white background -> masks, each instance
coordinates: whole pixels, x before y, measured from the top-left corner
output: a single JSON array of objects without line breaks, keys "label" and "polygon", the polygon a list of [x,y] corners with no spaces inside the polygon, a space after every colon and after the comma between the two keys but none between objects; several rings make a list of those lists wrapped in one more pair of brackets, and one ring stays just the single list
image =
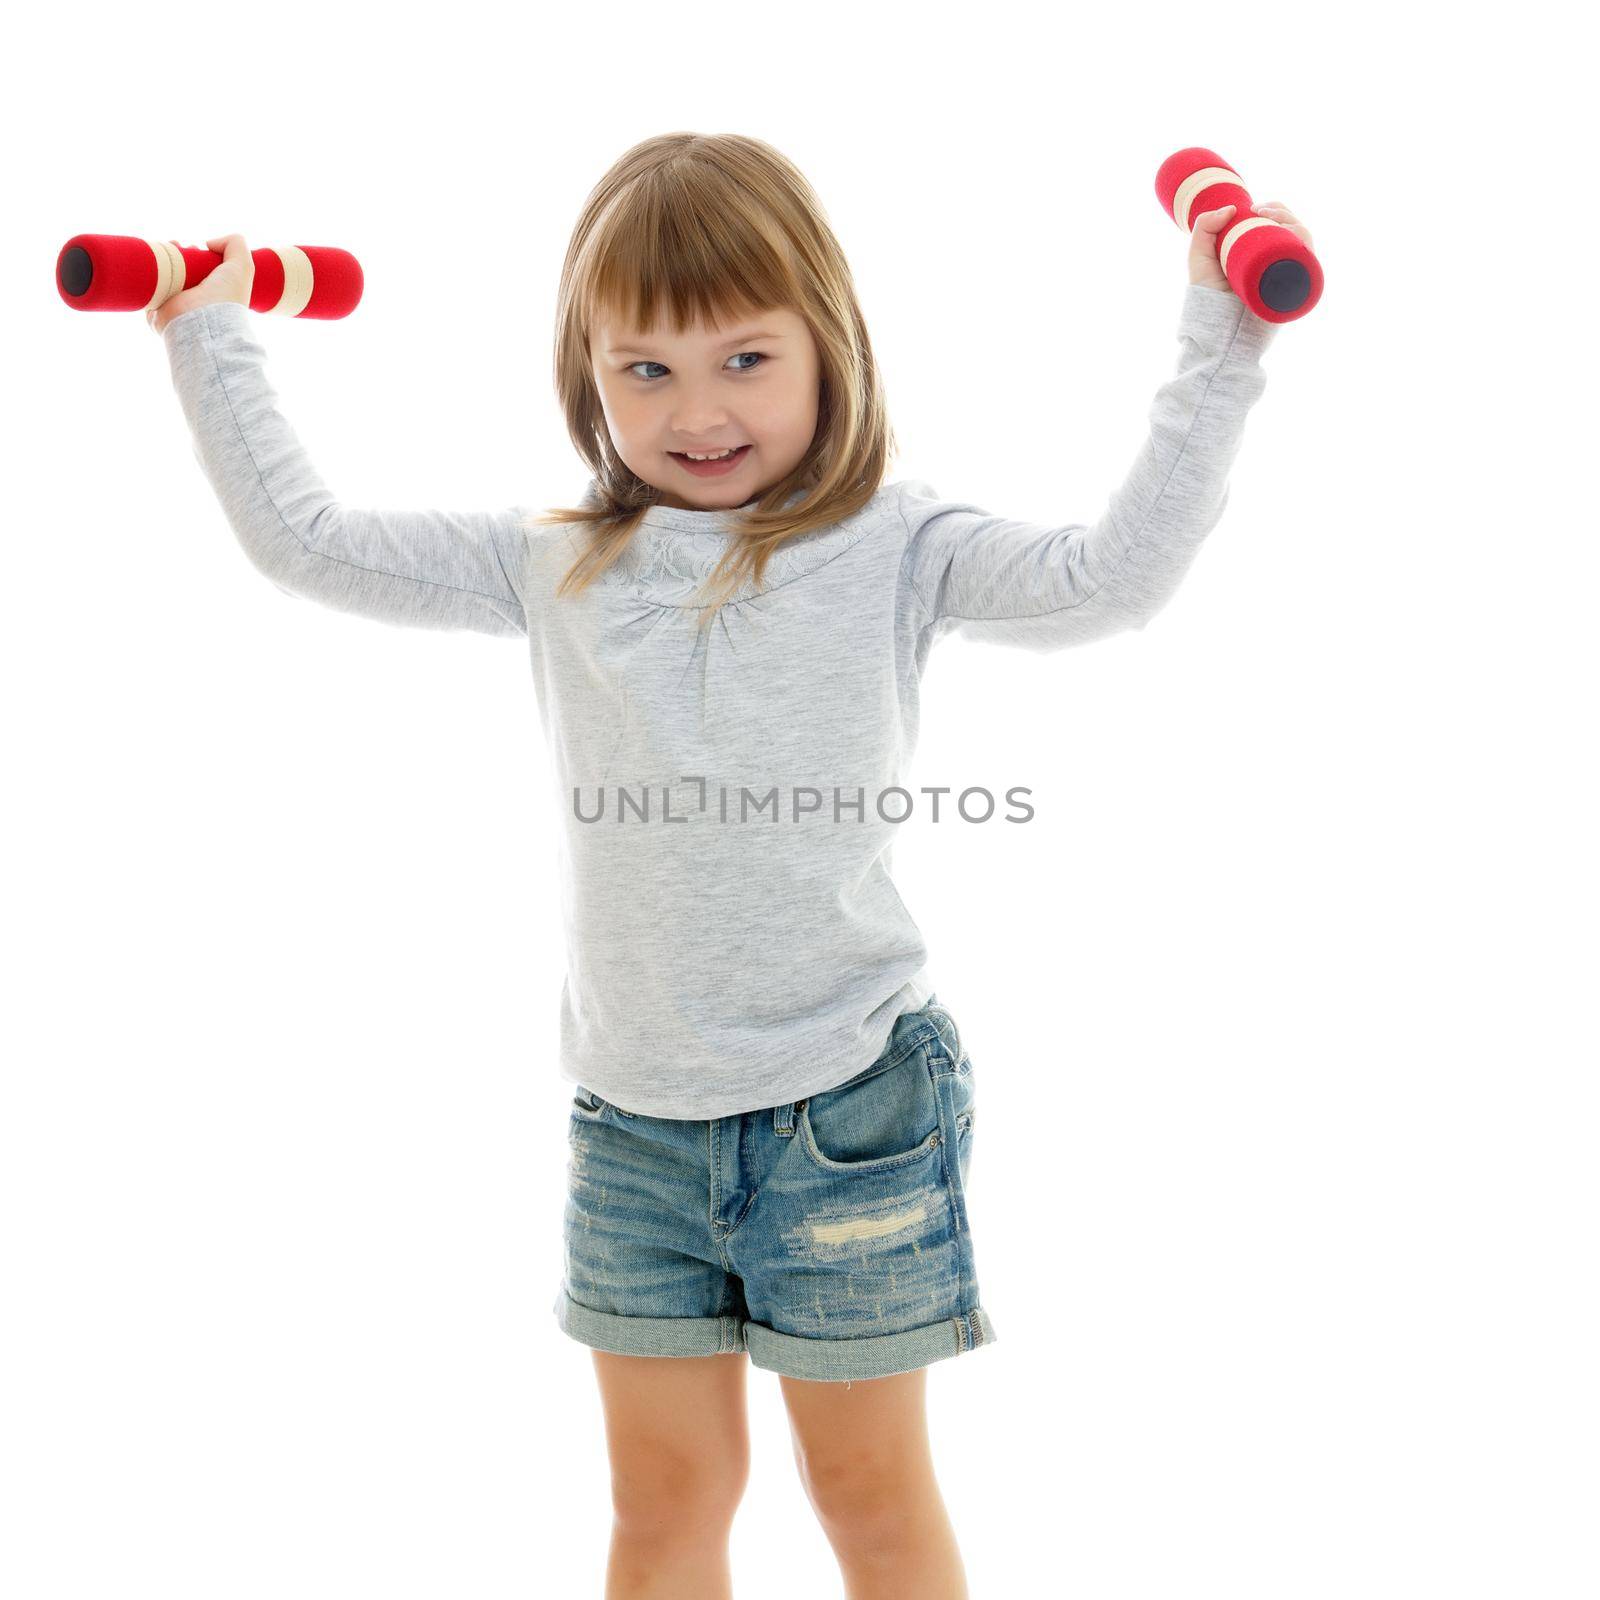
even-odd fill
[{"label": "white background", "polygon": [[[600,1596],[610,1527],[608,1468],[590,1355],[555,1326],[569,1095],[555,1061],[562,954],[545,758],[522,644],[385,626],[289,599],[248,565],[193,457],[161,343],[140,315],[75,314],[53,290],[56,252],[77,231],[344,245],[366,265],[366,299],[347,322],[262,320],[270,381],[328,485],[350,505],[569,505],[584,483],[550,390],[550,343],[561,254],[587,190],[630,144],[661,131],[744,132],[774,143],[810,176],[851,259],[903,450],[890,472],[1030,521],[1090,521],[1131,464],[1175,355],[1187,244],[1154,200],[1155,168],[1174,148],[1206,143],[1310,226],[1328,278],[1323,303],[1276,338],[1221,521],[1176,598],[1149,629],[1051,657],[948,639],[931,660],[913,784],[1033,788],[1031,824],[908,824],[895,867],[979,1076],[972,1210],[979,1277],[999,1342],[928,1372],[933,1453],[975,1597],[1594,1597],[1597,1453],[1595,904],[1592,123],[1579,124],[1579,51],[1546,5],[1487,21],[1400,7],[1127,9],[777,7],[674,18],[656,7],[403,10],[290,4],[271,12],[78,7],[13,38],[0,118],[8,151],[5,662],[5,1072],[0,1110],[0,1589],[19,1600]],[[753,1477],[733,1535],[735,1594],[776,1599],[841,1593],[837,1566],[796,1481],[778,1379],[749,1371]]]}]

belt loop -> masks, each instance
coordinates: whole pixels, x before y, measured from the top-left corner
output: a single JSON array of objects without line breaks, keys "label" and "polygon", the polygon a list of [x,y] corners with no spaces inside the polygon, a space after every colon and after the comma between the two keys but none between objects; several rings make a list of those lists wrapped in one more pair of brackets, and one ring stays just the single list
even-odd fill
[{"label": "belt loop", "polygon": [[804,1101],[778,1105],[773,1107],[773,1126],[775,1135],[782,1137],[789,1137],[793,1135],[795,1122],[795,1114]]}]

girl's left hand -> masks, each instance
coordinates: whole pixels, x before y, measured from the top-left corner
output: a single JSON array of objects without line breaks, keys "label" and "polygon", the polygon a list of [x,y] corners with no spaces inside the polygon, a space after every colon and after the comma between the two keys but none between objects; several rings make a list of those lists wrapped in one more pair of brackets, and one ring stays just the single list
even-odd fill
[{"label": "girl's left hand", "polygon": [[185,312],[209,303],[232,301],[248,307],[252,296],[254,272],[253,257],[242,234],[234,234],[206,240],[207,248],[215,252],[220,250],[224,258],[197,284],[183,290],[157,306],[146,310],[147,323],[159,336],[169,323]]},{"label": "girl's left hand", "polygon": [[[1231,287],[1220,267],[1217,236],[1225,233],[1235,220],[1236,210],[1230,206],[1204,213],[1198,219],[1192,232],[1189,254],[1189,282],[1231,292]],[[1286,206],[1276,202],[1268,202],[1253,206],[1254,213],[1288,228],[1310,248],[1312,243],[1311,233]]]}]

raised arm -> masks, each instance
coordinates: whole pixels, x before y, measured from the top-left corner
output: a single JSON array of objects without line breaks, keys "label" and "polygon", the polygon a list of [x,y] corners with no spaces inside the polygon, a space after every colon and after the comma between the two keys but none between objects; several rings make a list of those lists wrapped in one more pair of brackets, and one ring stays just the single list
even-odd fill
[{"label": "raised arm", "polygon": [[174,382],[190,427],[195,452],[248,559],[284,592],[392,624],[513,635],[526,634],[525,610],[511,580],[519,507],[493,512],[355,510],[340,504],[324,485],[288,422],[277,410],[248,308],[235,302],[218,302],[185,311],[162,328]]},{"label": "raised arm", "polygon": [[925,482],[901,486],[908,540],[903,569],[910,604],[936,639],[953,630],[966,637],[1045,653],[1145,625],[1169,600],[1227,503],[1227,476],[1241,442],[1246,415],[1267,381],[1258,359],[1278,332],[1231,292],[1187,284],[1177,333],[1181,346],[1175,375],[1157,391],[1151,412],[1149,437],[1098,522],[1044,527],[995,516],[975,505],[940,500]]}]

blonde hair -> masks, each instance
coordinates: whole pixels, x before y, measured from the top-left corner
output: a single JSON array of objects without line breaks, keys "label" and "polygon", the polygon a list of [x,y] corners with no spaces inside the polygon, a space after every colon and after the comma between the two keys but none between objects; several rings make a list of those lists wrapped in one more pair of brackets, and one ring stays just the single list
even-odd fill
[{"label": "blonde hair", "polygon": [[558,584],[557,595],[581,593],[618,559],[659,492],[624,465],[610,438],[591,368],[590,332],[607,313],[650,328],[664,306],[674,331],[681,334],[697,317],[713,323],[770,309],[792,309],[808,324],[820,358],[818,422],[811,445],[795,468],[750,506],[729,511],[729,546],[706,583],[704,627],[748,577],[759,588],[771,555],[786,540],[835,523],[863,508],[880,487],[888,462],[897,452],[879,374],[846,258],[804,174],[772,146],[751,137],[674,132],[646,139],[623,154],[589,194],[571,237],[559,285],[553,377],[571,439],[594,476],[584,505],[531,515],[526,524],[574,523],[590,528],[587,547]]}]

